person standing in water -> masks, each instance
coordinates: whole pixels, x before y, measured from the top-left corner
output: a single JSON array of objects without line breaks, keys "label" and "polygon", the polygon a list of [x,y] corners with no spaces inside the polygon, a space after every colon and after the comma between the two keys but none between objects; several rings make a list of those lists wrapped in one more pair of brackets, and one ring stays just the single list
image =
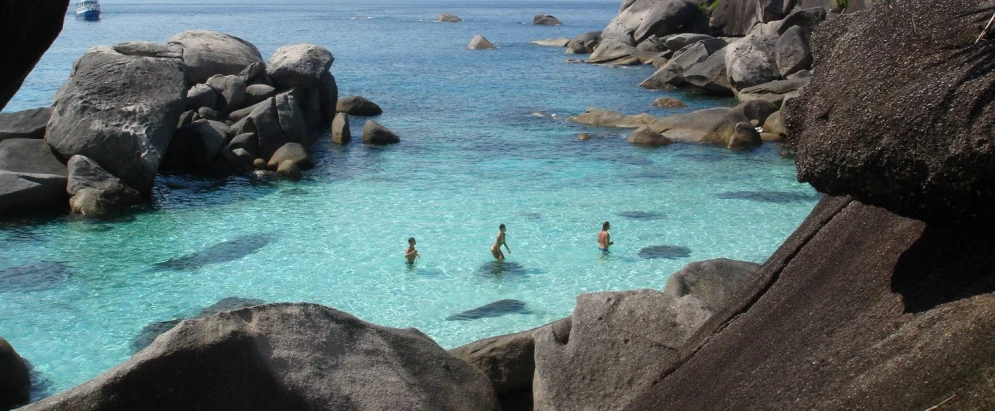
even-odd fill
[{"label": "person standing in water", "polygon": [[415,248],[416,242],[415,237],[410,237],[408,240],[409,246],[405,253],[405,258],[408,265],[414,264],[415,260],[420,257],[420,255]]},{"label": "person standing in water", "polygon": [[497,235],[496,240],[491,249],[492,254],[498,262],[502,262],[505,258],[505,257],[501,250],[502,244],[508,252],[508,254],[511,254],[510,248],[506,245],[506,228],[505,224],[499,224],[499,232]]},{"label": "person standing in water", "polygon": [[604,221],[602,227],[602,231],[598,235],[598,242],[599,250],[603,253],[609,253],[609,246],[613,245],[609,232],[610,227],[610,223],[608,221]]}]

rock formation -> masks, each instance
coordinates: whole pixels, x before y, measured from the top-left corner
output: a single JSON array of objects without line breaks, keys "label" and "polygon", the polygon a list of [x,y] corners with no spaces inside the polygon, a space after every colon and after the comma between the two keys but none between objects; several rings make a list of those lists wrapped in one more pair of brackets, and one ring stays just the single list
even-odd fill
[{"label": "rock formation", "polygon": [[276,409],[324,409],[347,410],[387,409],[422,410],[499,410],[492,384],[482,372],[450,354],[418,330],[381,327],[329,308],[311,304],[272,304],[224,312],[203,319],[183,321],[126,362],[75,388],[28,406],[27,410],[133,409],[183,409],[195,404],[202,408],[255,410]]},{"label": "rock formation", "polygon": [[209,78],[215,75],[237,75],[252,64],[262,62],[262,56],[254,45],[240,38],[222,33],[203,30],[192,30],[179,33],[169,38],[166,44],[178,46],[182,50],[183,62],[189,69],[190,79],[194,84],[206,82]]},{"label": "rock formation", "polygon": [[108,171],[142,193],[149,193],[160,163],[171,140],[180,116],[186,105],[184,98],[187,87],[183,62],[174,58],[158,58],[123,55],[109,47],[97,47],[90,50],[75,63],[73,73],[57,98],[45,139],[58,155],[66,159],[79,154],[91,158]]},{"label": "rock formation", "polygon": [[4,140],[16,138],[43,139],[46,129],[47,123],[50,118],[52,109],[47,107],[21,111],[14,113],[0,113],[0,143]]}]

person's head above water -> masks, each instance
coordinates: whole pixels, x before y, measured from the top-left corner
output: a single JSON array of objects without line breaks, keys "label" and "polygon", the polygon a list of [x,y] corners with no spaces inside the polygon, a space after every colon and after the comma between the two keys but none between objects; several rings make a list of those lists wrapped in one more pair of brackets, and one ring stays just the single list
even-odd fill
[{"label": "person's head above water", "polygon": [[416,241],[414,237],[410,237],[408,240],[408,243],[411,245],[415,245],[416,243]]},{"label": "person's head above water", "polygon": [[503,232],[507,229],[506,228],[505,223],[504,225],[503,223],[499,225],[499,230]]},{"label": "person's head above water", "polygon": [[610,223],[608,221],[604,221],[602,226],[603,230],[607,231],[610,227]]}]

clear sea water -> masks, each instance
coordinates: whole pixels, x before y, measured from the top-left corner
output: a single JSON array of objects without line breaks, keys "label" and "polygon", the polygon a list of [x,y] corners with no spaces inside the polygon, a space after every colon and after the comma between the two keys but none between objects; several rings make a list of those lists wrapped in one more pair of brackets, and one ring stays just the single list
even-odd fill
[{"label": "clear sea water", "polygon": [[[780,157],[777,144],[741,154],[720,148],[686,145],[644,150],[625,143],[625,131],[591,128],[562,121],[590,106],[660,115],[735,103],[731,100],[710,98],[683,91],[647,91],[636,86],[653,68],[615,68],[566,63],[561,49],[535,46],[528,41],[602,29],[618,10],[617,1],[503,2],[347,0],[335,2],[206,3],[189,1],[168,3],[103,2],[103,21],[91,24],[68,17],[62,34],[4,111],[14,111],[47,105],[68,76],[72,62],[91,46],[136,40],[162,41],[184,29],[210,29],[238,35],[256,44],[266,57],[282,44],[312,42],[333,50],[340,95],[364,94],[386,109],[378,121],[397,132],[404,142],[390,147],[332,146],[326,134],[313,147],[318,165],[302,182],[254,183],[244,177],[223,178],[164,176],[158,180],[154,205],[123,219],[96,222],[61,216],[0,221],[0,270],[38,266],[43,278],[0,290],[0,332],[34,367],[43,384],[34,394],[37,399],[82,383],[130,357],[132,340],[147,324],[189,315],[226,297],[315,302],[337,308],[379,325],[419,328],[448,349],[484,337],[528,329],[569,315],[577,293],[664,287],[669,275],[689,262],[721,257],[763,262],[806,216],[818,198],[811,188],[796,182],[793,161]],[[502,299],[523,300],[530,311],[470,321],[446,321],[447,316]],[[498,223],[507,223],[510,270],[497,274],[487,266]],[[640,249],[657,245],[686,246],[690,255],[655,259],[640,258]],[[615,245],[607,259],[597,250],[596,237],[603,220],[611,220]],[[401,260],[408,236],[416,236],[422,257],[412,269]],[[656,109],[649,103],[661,95],[684,99],[689,109]],[[552,13],[566,24],[554,28],[529,24],[534,13]],[[500,49],[470,52],[465,44],[481,33]],[[435,23],[434,15],[447,11],[465,18],[460,24]],[[200,252],[175,270],[156,264]],[[353,135],[359,135],[363,120],[353,119]],[[593,140],[579,141],[579,132],[593,133]],[[534,116],[538,110],[556,118]]]}]

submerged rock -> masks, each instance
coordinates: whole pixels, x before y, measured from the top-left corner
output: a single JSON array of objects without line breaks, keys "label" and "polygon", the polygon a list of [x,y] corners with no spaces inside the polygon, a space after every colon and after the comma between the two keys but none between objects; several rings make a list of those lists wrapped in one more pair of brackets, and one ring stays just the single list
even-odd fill
[{"label": "submerged rock", "polygon": [[570,43],[570,39],[563,37],[558,38],[552,38],[541,40],[536,40],[529,43],[542,46],[559,47],[566,47]]},{"label": "submerged rock", "polygon": [[654,259],[663,258],[668,259],[685,258],[690,256],[691,252],[689,248],[683,246],[663,245],[658,245],[656,246],[650,246],[642,248],[639,252],[639,257],[646,259]]},{"label": "submerged rock", "polygon": [[182,409],[194,404],[211,409],[333,409],[345,411],[375,409],[432,410],[498,410],[498,405],[492,385],[484,374],[469,364],[451,355],[416,329],[395,329],[374,325],[333,309],[311,304],[273,304],[240,309],[197,320],[184,321],[126,362],[75,388],[31,405],[27,410],[66,409]]},{"label": "submerged rock", "polygon": [[677,99],[668,97],[660,97],[652,102],[652,106],[662,108],[686,108],[687,106],[685,103]]},{"label": "submerged rock", "polygon": [[495,317],[510,314],[532,314],[526,307],[526,303],[522,301],[510,299],[503,299],[466,311],[446,317],[446,321],[461,320],[473,320],[482,318]]},{"label": "submerged rock", "polygon": [[673,143],[673,141],[648,127],[642,127],[637,129],[630,134],[627,141],[632,144],[648,147],[656,147],[669,145]]},{"label": "submerged rock", "polygon": [[[68,179],[67,192],[70,197],[70,208],[75,213],[92,216],[101,216],[126,206],[139,203],[143,200],[141,194],[99,166],[95,161],[81,155],[71,157],[68,163],[69,174]],[[83,190],[93,190],[83,194],[77,199],[77,195]]]},{"label": "submerged rock", "polygon": [[63,285],[71,277],[72,272],[65,264],[54,262],[39,262],[12,267],[0,268],[0,292],[28,292],[49,290]]},{"label": "submerged rock", "polygon": [[256,252],[275,241],[274,235],[270,233],[255,233],[257,234],[242,235],[234,238],[208,247],[202,250],[168,260],[154,265],[151,269],[159,271],[189,271],[196,270],[208,265],[238,260]]}]

